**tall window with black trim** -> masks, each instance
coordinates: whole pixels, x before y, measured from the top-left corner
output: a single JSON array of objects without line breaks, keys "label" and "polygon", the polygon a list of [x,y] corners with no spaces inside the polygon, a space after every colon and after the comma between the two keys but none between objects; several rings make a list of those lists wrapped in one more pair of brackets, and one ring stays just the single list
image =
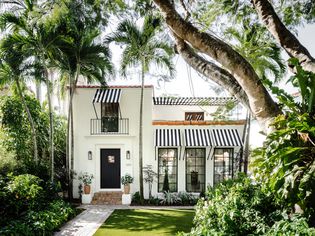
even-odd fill
[{"label": "tall window with black trim", "polygon": [[158,151],[158,192],[170,191],[171,192],[177,192],[177,180],[178,164],[177,159],[178,161],[178,155],[177,148],[159,148]]},{"label": "tall window with black trim", "polygon": [[205,148],[188,148],[190,149],[186,149],[186,191],[189,192],[201,192],[205,190],[205,155],[206,151]]},{"label": "tall window with black trim", "polygon": [[119,103],[102,103],[101,106],[102,132],[118,132],[119,126],[118,128],[119,110]]},{"label": "tall window with black trim", "polygon": [[223,181],[224,180],[228,179],[233,177],[233,157],[234,149],[232,148],[215,148],[214,151],[214,185]]}]

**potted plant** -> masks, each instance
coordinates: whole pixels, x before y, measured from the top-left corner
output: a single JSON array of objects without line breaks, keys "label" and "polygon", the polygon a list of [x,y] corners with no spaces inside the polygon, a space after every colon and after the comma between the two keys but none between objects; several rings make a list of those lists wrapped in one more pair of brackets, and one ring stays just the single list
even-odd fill
[{"label": "potted plant", "polygon": [[124,192],[125,194],[129,194],[130,192],[130,184],[133,183],[134,178],[129,175],[130,174],[125,174],[123,177],[122,175],[121,182],[124,186]]},{"label": "potted plant", "polygon": [[84,194],[90,194],[91,188],[91,186],[90,186],[92,182],[92,180],[94,177],[93,175],[86,172],[79,174],[79,180],[83,182],[84,186]]}]

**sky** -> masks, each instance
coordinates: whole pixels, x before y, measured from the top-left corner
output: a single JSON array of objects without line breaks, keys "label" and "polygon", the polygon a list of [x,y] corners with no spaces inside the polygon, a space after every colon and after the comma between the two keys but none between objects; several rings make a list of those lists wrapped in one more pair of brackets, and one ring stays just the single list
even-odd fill
[{"label": "sky", "polygon": [[[176,67],[176,76],[170,82],[164,82],[160,81],[156,78],[146,78],[145,84],[150,85],[154,85],[155,89],[154,90],[155,96],[161,96],[166,94],[175,96],[198,97],[217,96],[211,89],[210,83],[200,76],[194,70],[190,68],[180,56],[177,54],[173,60]],[[298,29],[298,38],[303,45],[308,49],[311,55],[315,56],[315,25],[307,25]],[[108,82],[109,85],[140,85],[139,73],[133,70],[128,74],[130,75],[128,79],[121,79],[117,78]],[[261,146],[265,137],[259,133],[260,129],[257,122],[253,121],[251,126],[250,143],[251,147],[256,147]],[[112,51],[114,64],[119,65],[121,50],[122,50],[119,46],[111,45],[111,49]],[[293,94],[296,90],[283,82],[278,85],[288,92]],[[283,57],[287,60],[288,56],[284,53]],[[226,92],[225,97],[230,95]],[[290,74],[286,76],[289,78]]]}]

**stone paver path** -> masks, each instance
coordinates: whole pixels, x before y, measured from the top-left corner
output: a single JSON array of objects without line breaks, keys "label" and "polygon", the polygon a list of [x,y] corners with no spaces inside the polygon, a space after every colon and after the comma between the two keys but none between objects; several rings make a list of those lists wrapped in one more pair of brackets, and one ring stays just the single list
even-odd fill
[{"label": "stone paver path", "polygon": [[113,205],[83,205],[82,208],[86,210],[67,223],[60,229],[61,230],[53,235],[58,236],[92,236],[102,224],[111,214],[115,209],[168,209],[172,208],[181,209],[192,209],[195,207],[189,206],[161,206],[157,207],[147,206],[135,206]]},{"label": "stone paver path", "polygon": [[92,236],[102,224],[111,214],[114,210],[112,209],[106,208],[100,207],[102,208],[92,207],[82,207],[86,209],[86,210],[81,213],[62,227],[59,232],[57,232],[53,235],[58,236]]}]

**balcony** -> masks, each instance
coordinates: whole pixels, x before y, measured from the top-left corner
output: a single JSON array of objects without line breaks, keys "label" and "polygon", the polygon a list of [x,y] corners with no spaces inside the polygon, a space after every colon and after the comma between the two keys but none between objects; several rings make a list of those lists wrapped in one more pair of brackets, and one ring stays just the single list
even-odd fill
[{"label": "balcony", "polygon": [[128,118],[108,117],[104,117],[100,119],[91,119],[90,122],[90,131],[91,135],[121,135],[119,134],[128,135],[129,133],[129,120]]}]

